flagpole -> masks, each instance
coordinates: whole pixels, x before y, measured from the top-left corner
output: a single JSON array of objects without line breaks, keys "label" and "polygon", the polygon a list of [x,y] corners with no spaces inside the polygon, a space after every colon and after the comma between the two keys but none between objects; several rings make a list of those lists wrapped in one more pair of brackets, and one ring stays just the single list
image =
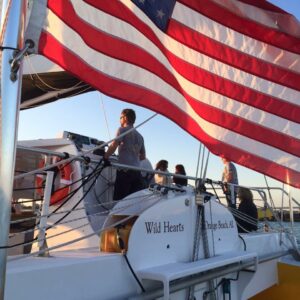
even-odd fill
[{"label": "flagpole", "polygon": [[0,235],[0,300],[4,300],[5,279],[6,269],[7,251],[6,247],[8,242],[9,227],[10,221],[14,170],[15,162],[16,142],[18,123],[20,94],[21,92],[21,74],[18,63],[14,64],[15,75],[11,73],[11,66],[15,51],[14,49],[21,49],[23,45],[24,28],[25,20],[25,0],[3,0],[2,6],[1,35],[1,42],[2,50],[0,54],[1,71],[0,76],[1,81],[0,90],[0,222],[1,226]]}]

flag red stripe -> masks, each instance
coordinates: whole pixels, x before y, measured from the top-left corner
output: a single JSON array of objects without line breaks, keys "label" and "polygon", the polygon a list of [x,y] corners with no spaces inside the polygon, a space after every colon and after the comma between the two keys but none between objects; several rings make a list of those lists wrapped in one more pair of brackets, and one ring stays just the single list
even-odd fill
[{"label": "flag red stripe", "polygon": [[[158,65],[151,55],[149,60],[146,55],[141,49],[129,44],[122,44],[122,41],[118,39],[117,40],[101,32],[97,32],[94,28],[90,28],[87,24],[78,19],[72,7],[65,7],[69,12],[66,17],[62,12],[60,3],[55,1],[51,7],[67,24],[72,24],[83,37],[85,41],[95,49],[116,58],[132,63],[137,55],[143,59],[137,59],[137,65],[141,66],[159,75],[160,75],[160,68],[153,68],[153,66]],[[289,142],[290,137],[278,132],[268,129],[261,130],[269,134],[262,135],[254,134],[258,131],[253,123],[234,116],[218,109],[202,104],[198,101],[192,101],[191,103],[200,116],[209,121],[215,124],[221,125],[220,120],[228,119],[228,121],[223,123],[223,127],[239,133],[243,132],[243,126],[234,128],[231,124],[250,124],[245,127],[245,135],[266,143],[293,154],[298,154],[300,149],[297,145],[297,141],[293,140]],[[243,88],[237,85],[235,86],[228,81],[221,79],[216,80],[213,75],[204,71],[190,69],[188,64],[182,62],[169,52],[169,58],[173,57],[173,64],[183,64],[182,71],[188,78],[192,73],[196,83],[212,89],[215,87],[215,82],[220,82],[217,91],[232,97],[232,92],[236,92],[239,97],[244,97],[245,101],[249,99],[256,99],[263,101],[268,100],[268,97],[264,96],[249,90],[248,94]],[[168,72],[166,69],[166,76],[160,76],[179,91],[181,91],[176,80],[171,81],[167,79]],[[278,111],[287,111],[291,114],[292,105],[283,106],[280,102],[278,105]],[[95,47],[90,37],[97,41],[101,39],[103,43],[96,43]],[[213,114],[210,110],[217,112]],[[171,73],[168,74],[173,79]],[[138,51],[137,54],[133,51]]]},{"label": "flag red stripe", "polygon": [[229,11],[210,0],[177,0],[181,3],[217,22],[235,30],[236,31],[242,33],[255,39],[277,47],[281,49],[285,49],[295,53],[300,54],[300,38],[298,38],[283,32],[264,26],[248,19],[243,18]]},{"label": "flag red stripe", "polygon": [[264,0],[240,0],[238,1],[243,2],[250,5],[267,10],[280,13],[287,14],[285,11],[274,5]]},{"label": "flag red stripe", "polygon": [[[224,128],[226,128],[234,132],[240,133],[251,138],[267,144],[295,155],[299,155],[300,151],[300,142],[295,139],[281,133],[263,127],[236,116],[230,114],[224,111],[202,103],[193,99],[185,93],[186,98],[194,109],[198,114],[200,116],[211,123],[216,124]],[[147,103],[149,100],[147,98]]]},{"label": "flag red stripe", "polygon": [[188,46],[195,50],[234,67],[260,77],[291,88],[300,91],[300,74],[284,68],[280,67],[258,58],[236,50],[212,39],[189,28],[186,28],[184,24],[181,24],[171,18],[168,29],[168,34],[176,40],[183,44]]},{"label": "flag red stripe", "polygon": [[284,101],[278,98],[271,97],[267,95],[246,87],[242,86],[224,78],[215,75],[209,72],[183,61],[169,52],[167,54],[169,60],[179,73],[190,81],[196,84],[230,98],[265,111],[294,122],[296,123],[300,123],[300,107]]},{"label": "flag red stripe", "polygon": [[[175,122],[195,137],[205,143],[212,153],[219,155],[223,154],[230,159],[240,164],[265,174],[276,179],[290,184],[296,187],[300,187],[300,173],[277,164],[240,149],[219,141],[211,137],[204,132],[194,120],[166,99],[153,92],[130,83],[121,81],[115,78],[110,77],[96,70],[85,64],[82,60],[60,44],[50,35],[43,33],[40,39],[39,52],[60,65],[72,74],[76,75],[80,74],[81,78],[99,90],[110,96],[145,107],[149,108],[164,115]],[[147,98],[147,102],[143,101]]]},{"label": "flag red stripe", "polygon": [[[206,71],[191,65],[183,61],[164,48],[160,41],[149,27],[138,19],[136,16],[120,3],[113,5],[110,3],[106,6],[102,1],[98,2],[94,0],[87,0],[85,1],[91,4],[97,4],[97,7],[105,12],[131,24],[151,40],[168,58],[174,68],[179,71],[179,73],[193,82],[214,91],[239,101],[266,111],[295,122],[299,122],[300,107],[284,101],[269,96],[232,82],[223,78],[214,75]],[[188,32],[185,32],[186,36],[188,37]],[[217,81],[220,83],[216,85]]]},{"label": "flag red stripe", "polygon": [[[141,67],[146,69],[155,74],[157,74],[165,81],[171,85],[177,90],[180,91],[181,89],[175,77],[160,61],[143,49],[136,46],[124,40],[118,39],[115,37],[99,30],[91,26],[78,17],[72,5],[69,1],[63,1],[50,0],[48,3],[48,7],[62,20],[70,27],[79,34],[88,46],[99,52]],[[64,14],[67,9],[68,14]]]},{"label": "flag red stripe", "polygon": [[219,109],[198,101],[192,98],[187,95],[184,96],[199,116],[211,123],[218,125],[229,130],[240,134],[269,145],[276,148],[292,154],[299,157],[300,155],[300,140],[291,137],[274,130],[268,129],[258,124],[225,112],[225,111]]}]

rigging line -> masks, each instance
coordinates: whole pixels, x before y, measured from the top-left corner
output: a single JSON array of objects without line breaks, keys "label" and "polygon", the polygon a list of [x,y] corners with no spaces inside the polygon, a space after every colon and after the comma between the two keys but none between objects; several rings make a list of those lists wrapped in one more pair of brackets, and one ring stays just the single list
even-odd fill
[{"label": "rigging line", "polygon": [[[238,217],[243,220],[247,221],[248,220],[252,225],[257,224],[258,220],[257,219],[250,216],[245,213],[242,212],[237,209],[233,208],[230,208],[230,210],[233,215]],[[222,203],[220,203],[223,207],[228,208],[228,206],[227,206]]]},{"label": "rigging line", "polygon": [[207,174],[208,164],[210,153],[210,152],[207,148],[207,155],[205,167],[203,171],[203,182],[205,182],[206,176]]},{"label": "rigging line", "polygon": [[[211,231],[212,237],[212,242],[213,250],[212,248],[213,254],[214,257],[216,255],[215,246],[214,230]],[[210,218],[210,222],[213,223],[213,219],[212,206],[211,201],[209,201],[209,210]]]},{"label": "rigging line", "polygon": [[[63,225],[86,219],[87,218],[86,215],[85,216],[76,218],[62,222],[61,222],[58,224],[49,225],[47,228],[47,230],[57,226],[58,225]],[[123,212],[125,210],[136,205],[136,203],[132,203],[125,206],[123,206],[114,210],[112,206],[112,208],[110,211],[110,212],[117,213]],[[107,212],[108,211],[101,211],[103,212],[98,212],[90,214],[88,215],[91,216],[105,216]],[[153,195],[148,195],[143,198],[143,200],[147,199],[149,201]],[[112,202],[109,204],[114,205],[116,204]]]},{"label": "rigging line", "polygon": [[86,154],[93,152],[95,150],[103,148],[107,145],[116,140],[118,140],[122,138],[130,133],[136,129],[142,126],[158,115],[158,113],[154,113],[154,114],[146,119],[142,122],[137,125],[138,126],[133,127],[127,131],[121,134],[117,137],[115,137],[112,139],[104,143],[89,150],[83,152]]},{"label": "rigging line", "polygon": [[99,95],[102,106],[103,113],[104,117],[107,130],[109,138],[110,140],[111,138],[111,136],[108,124],[108,121],[106,111],[104,104],[103,96],[102,93],[98,92],[98,97]]},{"label": "rigging line", "polygon": [[281,216],[280,217],[282,223],[283,221],[283,212],[284,198],[284,191],[283,193],[284,189],[284,182],[282,185],[282,190],[281,205]]},{"label": "rigging line", "polygon": [[264,177],[267,188],[270,200],[272,206],[275,208],[275,206],[271,193],[269,185],[267,179],[267,178],[264,174]]},{"label": "rigging line", "polygon": [[[54,87],[44,81],[39,75],[35,69],[31,61],[29,55],[27,61],[30,68],[32,72],[32,73],[29,74],[32,80],[34,80],[33,76],[31,75],[33,74],[38,78],[40,82],[50,89],[57,91],[63,91],[64,89]],[[74,88],[84,82],[80,81],[68,88]],[[62,72],[64,71],[60,71],[58,72]],[[40,88],[41,90],[43,89],[41,88]]]},{"label": "rigging line", "polygon": [[200,177],[202,180],[203,176],[203,167],[204,161],[205,149],[207,149],[203,146],[202,158],[201,162]]},{"label": "rigging line", "polygon": [[[110,228],[114,228],[114,227],[123,223],[135,217],[136,216],[131,215],[127,217],[114,223],[107,227],[103,228],[100,229],[92,233],[86,235],[61,244],[47,248],[48,250],[49,251],[57,249],[62,247],[67,246],[88,238],[95,235],[99,235],[102,231]],[[38,251],[26,254],[22,256],[11,257],[8,261],[14,261],[22,259],[26,257],[37,255],[45,252],[44,248],[43,250]],[[147,207],[143,209],[139,212],[141,214],[146,210],[157,204],[161,199],[161,197],[159,197],[156,201]]]},{"label": "rigging line", "polygon": [[[47,235],[47,237],[38,239],[37,237],[33,239],[26,243],[23,242],[3,247],[1,248],[11,248],[16,247],[22,245],[29,245],[38,242],[47,240],[72,231],[77,230],[90,224],[90,222],[88,222],[77,227],[66,230],[56,234],[51,235]],[[85,216],[83,217],[75,218],[71,220],[60,222],[59,225],[64,225],[70,223],[71,223],[82,220],[88,218]],[[115,213],[117,213],[121,212],[130,207],[135,206],[136,203],[132,203],[114,210],[110,210]],[[17,233],[13,234],[15,235],[10,236],[10,238],[19,234],[23,234],[28,232],[33,232],[37,229],[33,228],[28,230]],[[150,198],[156,195],[151,194],[142,198],[143,201],[149,201]],[[101,215],[105,216],[106,212],[98,212],[90,215],[94,216]],[[47,227],[47,230],[57,226],[56,225],[52,225]],[[116,204],[114,203],[110,203],[114,205]],[[119,202],[123,200],[118,201]],[[37,227],[37,225],[34,226]],[[113,227],[113,225],[110,226]],[[134,198],[130,199],[131,200]],[[106,227],[109,228],[111,227]]]},{"label": "rigging line", "polygon": [[[83,181],[81,185],[78,186],[75,190],[70,193],[69,194],[65,200],[63,200],[63,202],[51,213],[53,214],[55,213],[69,201],[77,192],[95,176],[97,170],[97,172],[100,170],[96,169],[98,168],[98,164],[94,171],[89,174],[89,175],[82,177]],[[81,200],[80,198],[78,205],[83,198],[84,200],[85,195],[84,196]],[[99,171],[101,172],[101,170]]]},{"label": "rigging line", "polygon": [[[33,231],[37,230],[37,225],[39,224],[36,224],[33,228],[20,232],[10,235],[9,238],[11,238],[18,235],[26,233],[35,232]],[[135,205],[137,203],[133,203],[116,209],[113,209],[113,208],[109,211],[116,213],[122,212],[122,211]],[[77,221],[82,220],[87,218],[85,215],[84,217],[80,217],[70,220],[62,222],[61,221],[59,225],[63,225]],[[107,211],[103,211],[105,212],[101,212],[90,214],[90,216],[101,216],[101,215],[105,216],[107,213]],[[141,199],[144,201],[149,201],[155,195],[151,194],[146,196],[145,196]],[[65,212],[70,212],[78,210],[82,210],[85,209],[84,207],[82,208],[75,208],[74,210],[70,210],[62,212],[56,213],[56,215],[61,214]],[[52,215],[51,213],[47,215],[37,216],[36,218],[48,217]],[[39,240],[42,241],[52,237],[54,236],[52,234],[51,236],[47,235],[47,237]],[[21,245],[23,243],[18,243],[20,244],[9,245],[10,248]],[[81,227],[77,227],[66,231],[62,233],[65,233],[79,228]],[[30,244],[36,242],[36,238],[27,243]],[[131,197],[133,198],[129,198],[126,200],[132,200],[140,197]],[[50,228],[57,226],[51,226],[51,225],[46,228],[48,229],[52,229]],[[115,205],[115,203],[111,202],[106,202],[112,205]],[[56,234],[55,236],[59,235],[60,234]],[[82,226],[86,226],[86,224],[85,225]]]},{"label": "rigging line", "polygon": [[199,146],[198,156],[197,163],[196,172],[195,177],[197,178],[199,170],[200,159],[201,155],[202,148],[202,144],[200,141]]},{"label": "rigging line", "polygon": [[[82,207],[78,208],[67,210],[56,212],[52,212],[48,214],[44,215],[37,215],[33,217],[31,217],[20,219],[13,221],[10,222],[10,224],[15,224],[20,223],[26,221],[34,220],[42,218],[47,218],[51,216],[55,216],[67,213],[68,212],[73,212],[83,210],[85,210],[85,207]],[[94,208],[101,207],[103,206],[100,204],[96,204],[94,205],[86,205],[90,208]],[[102,203],[107,205],[109,204],[112,204],[112,202],[110,201]],[[17,233],[15,233],[10,236],[13,236],[19,234]],[[23,231],[19,233],[24,233],[26,231]],[[131,198],[129,199],[133,199],[135,198]],[[35,226],[35,228],[37,224],[38,225],[37,223]],[[33,230],[28,231],[29,232]]]},{"label": "rigging line", "polygon": [[[94,185],[97,179],[105,167],[106,166],[102,166],[101,172],[95,176],[95,178],[91,184],[91,185],[84,194],[81,198],[73,207],[74,208],[76,208],[80,203],[87,195],[90,191],[91,189]],[[54,223],[54,225],[58,224],[61,221],[67,217],[71,212],[66,213],[63,217],[62,217]],[[100,160],[98,165],[99,167],[102,162],[102,160]]]},{"label": "rigging line", "polygon": [[1,51],[6,50],[20,50],[17,48],[12,47],[0,46],[0,49]]},{"label": "rigging line", "polygon": [[102,169],[101,170],[97,169],[99,168],[99,163],[101,163],[101,161],[100,161],[90,174],[83,176],[71,184],[72,185],[81,181],[83,181],[82,184],[77,187],[72,191],[70,192],[66,198],[52,213],[53,215],[57,211],[74,196],[77,192],[95,176],[98,175],[95,173],[100,172],[101,175]]},{"label": "rigging line", "polygon": [[[76,97],[74,96],[80,95],[91,89],[91,86],[85,84],[81,86],[79,86],[76,88],[80,90],[79,91],[75,93],[72,94],[72,97]],[[75,89],[76,87],[77,86],[69,88],[68,89]],[[57,97],[55,98],[57,98],[61,95],[59,94],[55,96]],[[81,90],[81,88],[85,87],[85,86],[87,87]],[[63,89],[62,92],[66,90],[67,90],[67,89]]]},{"label": "rigging line", "polygon": [[[109,211],[112,213],[118,213],[122,212],[127,209],[136,205],[136,202],[120,207],[116,209],[114,207]],[[78,218],[77,218],[63,222],[62,222],[58,225],[70,223],[80,220],[87,218],[86,217],[86,216]],[[151,198],[155,197],[157,195],[151,194],[146,196],[145,196],[142,198],[143,202],[151,200]],[[105,216],[106,214],[106,212],[99,212],[97,213],[91,214],[91,216],[101,215]],[[133,198],[129,198],[125,200],[131,200],[135,198]],[[112,224],[110,227],[106,227],[108,228],[112,228],[113,226]],[[124,199],[120,200],[118,202],[124,201]],[[112,203],[115,207],[115,203],[110,202]],[[47,228],[53,228],[51,227],[53,226],[49,227]],[[105,226],[104,230],[106,228]]]},{"label": "rigging line", "polygon": [[[82,157],[82,154],[77,154],[79,155],[76,155],[66,159],[62,159],[61,161],[55,163],[42,168],[27,172],[28,173],[21,174],[14,177],[14,179],[21,179],[21,178],[48,170],[52,168],[68,162],[79,158]],[[84,152],[84,154],[88,154],[98,149],[104,148],[107,145],[113,141],[121,138],[133,131],[134,129],[138,128],[146,123],[158,115],[157,113],[156,113],[151,116],[136,126],[120,135],[116,138],[114,138],[106,142],[105,142],[98,146]]]}]

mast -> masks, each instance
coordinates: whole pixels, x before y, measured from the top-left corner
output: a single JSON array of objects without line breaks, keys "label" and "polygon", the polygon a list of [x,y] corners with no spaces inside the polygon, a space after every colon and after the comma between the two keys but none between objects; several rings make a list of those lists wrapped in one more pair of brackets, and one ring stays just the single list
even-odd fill
[{"label": "mast", "polygon": [[[8,242],[8,238],[10,221],[13,180],[15,162],[16,142],[18,124],[20,93],[21,95],[21,74],[19,60],[14,65],[12,61],[16,54],[15,49],[22,49],[24,32],[26,0],[3,0],[2,7],[1,34],[1,42],[2,50],[0,54],[1,71],[0,100],[0,225],[1,223],[0,237],[0,299],[3,300],[4,296],[6,265],[6,260],[7,250],[5,247]],[[15,76],[12,72],[11,69],[15,69]]]}]

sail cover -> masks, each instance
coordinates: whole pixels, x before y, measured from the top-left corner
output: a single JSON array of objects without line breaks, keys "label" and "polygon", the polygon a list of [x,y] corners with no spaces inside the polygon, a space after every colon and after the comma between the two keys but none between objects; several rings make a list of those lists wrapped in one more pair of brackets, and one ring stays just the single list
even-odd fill
[{"label": "sail cover", "polygon": [[216,155],[223,155],[233,161],[296,187],[300,187],[300,52],[300,25],[296,18],[265,1],[253,0],[112,0],[35,0],[26,37],[35,41],[36,51],[58,64],[69,73],[109,96],[149,108],[169,118],[202,142]]}]

